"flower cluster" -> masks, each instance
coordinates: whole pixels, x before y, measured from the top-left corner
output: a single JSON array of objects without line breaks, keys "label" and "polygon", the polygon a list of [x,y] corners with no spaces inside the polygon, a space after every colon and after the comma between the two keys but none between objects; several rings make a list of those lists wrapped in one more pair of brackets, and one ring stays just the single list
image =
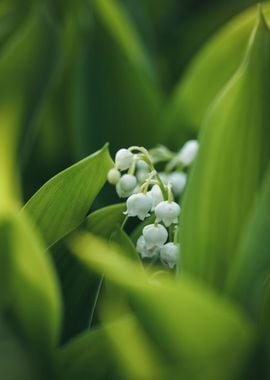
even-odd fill
[{"label": "flower cluster", "polygon": [[[126,203],[127,210],[125,211],[126,217],[137,217],[142,221],[153,213],[155,216],[155,223],[146,225],[143,229],[142,234],[137,241],[136,249],[140,254],[142,258],[146,258],[159,259],[166,267],[173,268],[177,262],[180,248],[178,242],[179,217],[181,209],[175,198],[179,198],[185,187],[186,183],[186,177],[185,168],[189,166],[193,161],[198,151],[198,142],[195,140],[189,140],[178,153],[174,153],[162,146],[156,148],[149,151],[142,147],[133,146],[127,149],[121,149],[116,153],[115,160],[115,167],[108,172],[108,181],[112,184],[116,186],[116,191],[119,197],[123,198],[127,198]],[[165,167],[163,171],[157,171],[154,165],[160,165],[160,163],[165,163]]]}]

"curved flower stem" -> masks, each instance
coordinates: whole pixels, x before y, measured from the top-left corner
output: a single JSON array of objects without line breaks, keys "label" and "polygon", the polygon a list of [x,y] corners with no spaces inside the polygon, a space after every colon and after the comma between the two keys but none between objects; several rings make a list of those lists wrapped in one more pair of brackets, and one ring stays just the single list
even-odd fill
[{"label": "curved flower stem", "polygon": [[126,215],[121,225],[120,229],[123,230],[127,221],[129,217],[130,216]]}]

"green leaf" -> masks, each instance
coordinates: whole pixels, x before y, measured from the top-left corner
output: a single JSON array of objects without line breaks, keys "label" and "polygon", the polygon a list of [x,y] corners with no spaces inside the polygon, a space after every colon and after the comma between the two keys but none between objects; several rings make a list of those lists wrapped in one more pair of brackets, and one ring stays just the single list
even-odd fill
[{"label": "green leaf", "polygon": [[[200,127],[206,112],[213,100],[235,72],[243,60],[249,36],[251,32],[256,18],[257,6],[253,7],[245,11],[231,21],[213,36],[208,43],[204,46],[191,63],[179,84],[176,88],[168,107],[167,112],[166,120],[167,126],[163,129],[167,139],[179,132],[179,125],[186,126],[196,131]],[[263,2],[262,6],[267,20],[270,20],[270,2]]]},{"label": "green leaf", "polygon": [[56,379],[71,380],[93,378],[99,380],[103,379],[110,374],[112,369],[111,358],[108,354],[107,342],[105,338],[105,333],[103,329],[95,329],[97,330],[87,332],[78,337],[77,337],[61,348],[57,354],[56,359]]},{"label": "green leaf", "polygon": [[174,373],[180,378],[189,379],[214,379],[218,378],[222,380],[236,378],[241,372],[249,357],[251,347],[254,342],[253,328],[249,321],[231,304],[202,286],[184,277],[178,282],[167,280],[163,282],[147,281],[146,277],[131,260],[121,256],[105,243],[89,235],[80,235],[70,243],[74,252],[92,271],[105,272],[106,278],[124,292],[128,299],[136,316],[147,333],[161,350],[163,354],[163,358],[167,360]]},{"label": "green leaf", "polygon": [[107,173],[113,164],[108,152],[107,145],[104,148],[82,160],[53,177],[40,188],[27,203],[24,208],[38,227],[48,246],[52,245],[57,241],[80,225],[84,219],[92,203],[106,181]]},{"label": "green leaf", "polygon": [[232,259],[235,254],[247,219],[255,204],[257,193],[261,186],[270,157],[269,143],[270,137],[269,121],[270,117],[270,109],[267,102],[270,92],[270,34],[263,18],[260,14],[257,23],[251,37],[247,54],[243,63],[240,68],[222,91],[205,119],[201,135],[200,150],[192,171],[184,199],[182,218],[182,229],[180,238],[182,246],[181,264],[183,271],[191,273],[219,287],[223,286]]},{"label": "green leaf", "polygon": [[35,6],[16,33],[15,32],[5,49],[2,53],[0,63],[0,175],[0,209],[9,209],[10,201],[18,197],[17,171],[16,168],[18,160],[17,158],[18,142],[20,135],[24,136],[27,141],[32,141],[33,134],[29,135],[25,133],[32,122],[41,104],[51,78],[55,65],[57,41],[57,36],[54,29],[51,26],[46,16],[41,12],[39,7]]},{"label": "green leaf", "polygon": [[[163,99],[156,80],[153,74],[154,70],[136,28],[121,2],[114,0],[90,0],[92,13],[86,18],[92,36],[90,45],[87,38],[78,55],[78,59],[74,67],[72,92],[74,96],[69,107],[74,133],[77,137],[78,145],[83,153],[94,147],[109,141],[113,151],[122,146],[137,144],[149,145],[159,141],[160,115],[162,111]],[[94,127],[98,125],[98,130]]]},{"label": "green leaf", "polygon": [[4,319],[2,315],[0,315],[0,378],[10,380],[16,379],[25,380],[33,379],[34,380],[38,378],[36,370],[33,359],[29,352],[19,339],[15,335],[10,328],[10,327]]},{"label": "green leaf", "polygon": [[66,245],[65,239],[52,246],[52,256],[57,272],[62,291],[63,302],[65,311],[63,320],[62,329],[61,342],[65,342],[81,332],[89,329],[98,322],[95,312],[95,305],[98,296],[101,290],[101,276],[93,271],[91,272],[82,264],[80,260],[72,254]]},{"label": "green leaf", "polygon": [[117,244],[121,249],[121,250],[125,255],[127,257],[140,263],[141,263],[141,261],[138,252],[137,252],[133,243],[127,234],[120,228],[119,228],[115,230],[115,231],[112,235],[110,241],[113,243]]},{"label": "green leaf", "polygon": [[[251,314],[251,315],[259,320],[265,319],[264,324],[269,325],[268,319],[270,302],[269,284],[270,272],[270,237],[269,233],[270,223],[270,169],[264,182],[262,190],[255,207],[250,217],[242,237],[237,255],[232,263],[226,286],[228,293],[246,308]],[[268,310],[265,310],[266,302],[268,302]]]},{"label": "green leaf", "polygon": [[0,254],[1,267],[7,271],[4,278],[5,284],[1,281],[1,293],[2,307],[10,312],[11,318],[25,339],[33,350],[40,352],[45,355],[50,354],[52,349],[55,348],[58,342],[61,322],[61,299],[57,280],[52,263],[41,242],[37,233],[32,227],[29,221],[22,212],[1,220],[1,249],[1,256]]},{"label": "green leaf", "polygon": [[[106,378],[115,379],[123,378],[127,379],[131,378],[135,379],[161,379],[166,377],[161,377],[160,369],[162,358],[157,356],[154,348],[134,317],[128,312],[125,316],[113,322],[106,323],[100,328],[87,332],[76,338],[63,347],[57,354],[57,378],[62,379],[74,380],[80,378],[89,378],[93,376],[96,379],[102,379]],[[127,337],[132,344],[126,345]]]},{"label": "green leaf", "polygon": [[86,222],[86,229],[90,232],[98,236],[108,239],[110,238],[113,232],[121,226],[125,218],[124,212],[126,208],[126,203],[121,203],[102,208],[92,213],[87,217]]}]

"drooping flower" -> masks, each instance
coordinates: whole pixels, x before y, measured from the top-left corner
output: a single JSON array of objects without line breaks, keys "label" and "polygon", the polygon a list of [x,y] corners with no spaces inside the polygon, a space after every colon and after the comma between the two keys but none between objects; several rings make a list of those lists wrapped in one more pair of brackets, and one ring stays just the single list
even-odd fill
[{"label": "drooping flower", "polygon": [[151,248],[147,248],[144,236],[142,234],[137,241],[136,248],[136,249],[140,254],[142,258],[152,258],[157,256],[158,254],[159,256],[160,248],[156,246],[155,246]]},{"label": "drooping flower", "polygon": [[180,213],[181,210],[179,205],[175,202],[171,201],[164,201],[160,203],[159,203],[155,209],[156,221],[157,222],[158,222],[162,221],[165,225],[167,227],[171,225],[173,223],[178,223],[178,217]]},{"label": "drooping flower", "polygon": [[154,247],[162,247],[166,241],[168,237],[168,233],[166,229],[163,225],[159,224],[151,224],[146,226],[145,226],[143,230],[143,236],[145,240],[146,248],[150,249]]},{"label": "drooping flower", "polygon": [[134,158],[132,153],[127,149],[122,148],[116,153],[115,160],[115,164],[118,169],[122,171],[127,169],[131,166],[133,159]]},{"label": "drooping flower", "polygon": [[121,186],[122,191],[128,193],[133,192],[136,187],[137,183],[137,180],[135,176],[129,174],[125,174],[120,178],[119,183],[120,188]]},{"label": "drooping flower", "polygon": [[190,140],[186,142],[178,154],[178,158],[181,163],[185,166],[189,166],[192,163],[196,156],[199,148],[199,144],[197,140]]},{"label": "drooping flower", "polygon": [[168,182],[171,183],[173,193],[175,196],[179,196],[183,191],[185,187],[187,178],[186,173],[182,172],[173,172],[168,175]]},{"label": "drooping flower", "polygon": [[133,194],[128,198],[126,203],[127,205],[127,211],[124,213],[130,217],[137,217],[141,220],[144,220],[147,216],[151,215],[149,213],[152,207],[152,198],[149,194],[145,193],[140,193],[136,194]]},{"label": "drooping flower", "polygon": [[113,185],[116,185],[120,179],[121,175],[118,169],[114,168],[110,169],[110,170],[107,175],[108,182]]},{"label": "drooping flower", "polygon": [[166,264],[172,269],[176,264],[178,259],[179,253],[179,245],[178,245],[174,243],[170,242],[161,247],[160,253],[160,257],[162,261]]},{"label": "drooping flower", "polygon": [[152,206],[152,210],[150,211],[154,211],[155,207],[161,202],[164,200],[162,192],[160,188],[156,183],[149,192],[148,190],[148,194],[151,195],[153,202]]}]

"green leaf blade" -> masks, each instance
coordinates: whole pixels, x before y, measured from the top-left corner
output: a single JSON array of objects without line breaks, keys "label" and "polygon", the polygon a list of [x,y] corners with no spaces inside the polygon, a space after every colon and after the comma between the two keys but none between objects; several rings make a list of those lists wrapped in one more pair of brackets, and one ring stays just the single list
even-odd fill
[{"label": "green leaf blade", "polygon": [[270,33],[263,19],[260,16],[251,38],[248,53],[241,67],[216,100],[205,120],[201,136],[201,142],[200,151],[193,169],[186,193],[183,206],[181,242],[182,246],[182,266],[183,270],[193,274],[219,287],[223,286],[231,259],[237,248],[240,237],[247,219],[256,199],[256,193],[260,189],[270,157],[268,142],[270,138],[270,130],[268,121],[270,117],[270,112],[266,100],[270,91],[270,77],[268,68],[270,64]]},{"label": "green leaf blade", "polygon": [[49,246],[76,228],[84,219],[90,207],[96,196],[106,182],[107,173],[113,164],[108,152],[107,145],[103,149],[97,152],[72,166],[57,175],[48,181],[27,203],[24,208],[39,228],[45,240]]}]

